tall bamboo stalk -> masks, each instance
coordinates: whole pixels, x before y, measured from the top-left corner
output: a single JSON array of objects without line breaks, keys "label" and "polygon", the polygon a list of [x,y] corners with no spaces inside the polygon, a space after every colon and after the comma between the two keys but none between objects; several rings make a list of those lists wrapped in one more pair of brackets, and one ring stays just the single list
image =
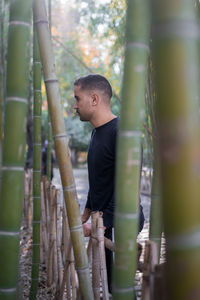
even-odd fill
[{"label": "tall bamboo stalk", "polygon": [[56,75],[54,59],[50,37],[44,2],[40,0],[35,0],[33,3],[33,7],[39,42],[41,60],[43,65],[44,77],[47,93],[48,104],[49,106],[54,138],[57,158],[60,171],[63,189],[66,205],[74,253],[77,271],[79,279],[80,289],[84,300],[88,300],[93,299],[93,295],[88,263],[82,226],[81,221],[79,205],[78,204],[74,178],[71,163],[67,140],[64,120],[62,112],[59,90],[58,81]]},{"label": "tall bamboo stalk", "polygon": [[139,190],[140,166],[140,144],[143,109],[145,94],[146,73],[149,49],[148,43],[149,37],[149,12],[147,0],[127,0],[127,7],[126,34],[126,43],[125,58],[124,73],[122,89],[122,103],[120,124],[117,151],[116,189],[115,235],[116,247],[115,261],[113,273],[113,295],[115,300],[120,299],[133,299],[134,287],[134,277],[136,269],[136,265],[137,247],[136,240],[138,229],[138,212]]},{"label": "tall bamboo stalk", "polygon": [[173,300],[178,299],[199,299],[200,295],[200,278],[199,274],[200,266],[200,201],[199,172],[197,169],[200,163],[199,128],[198,114],[199,108],[199,52],[198,48],[199,32],[199,28],[196,15],[196,10],[194,1],[166,1],[152,0],[153,30],[153,53],[158,99],[156,102],[156,113],[158,121],[159,137],[159,148],[161,167],[161,178],[163,205],[164,223],[164,229],[166,238],[167,274],[167,299]]},{"label": "tall bamboo stalk", "polygon": [[149,61],[148,86],[146,100],[149,111],[150,118],[151,122],[152,131],[151,140],[153,145],[152,149],[153,163],[152,185],[151,190],[151,198],[150,219],[149,236],[150,240],[155,242],[157,246],[158,262],[159,262],[161,246],[161,240],[163,228],[162,215],[161,195],[160,178],[160,170],[157,147],[158,139],[159,138],[155,115],[155,108],[156,94],[154,80],[154,71],[151,58],[150,57]]},{"label": "tall bamboo stalk", "polygon": [[[51,159],[52,143],[52,127],[50,117],[50,113],[48,109],[48,137],[47,154],[47,177],[50,182],[51,180],[51,173],[52,163]],[[48,0],[48,12],[49,26],[50,34],[51,36],[52,26],[52,9],[51,0]]]},{"label": "tall bamboo stalk", "polygon": [[150,218],[149,237],[151,241],[155,242],[157,246],[158,259],[158,263],[159,262],[161,246],[161,241],[163,226],[162,221],[161,200],[160,180],[159,163],[157,152],[156,152],[154,148],[153,174],[152,182],[151,195],[151,199]]},{"label": "tall bamboo stalk", "polygon": [[6,93],[4,138],[3,145],[2,176],[2,181],[0,199],[0,264],[1,268],[0,275],[0,299],[16,299],[18,274],[19,246],[19,232],[21,221],[22,204],[24,183],[24,162],[25,152],[26,120],[29,77],[30,27],[30,1],[24,0],[13,0],[10,5],[10,16],[8,42],[8,55],[7,72]]},{"label": "tall bamboo stalk", "polygon": [[38,284],[39,268],[40,258],[40,229],[41,207],[41,146],[41,64],[40,60],[39,47],[35,27],[34,30],[34,39],[33,62],[33,78],[34,100],[33,125],[34,125],[33,146],[33,242],[32,247],[33,251],[32,260],[32,277],[30,293],[30,299],[36,299],[37,290]]},{"label": "tall bamboo stalk", "polygon": [[3,129],[3,110],[4,92],[4,78],[5,74],[4,73],[5,69],[4,56],[4,25],[5,17],[4,19],[5,13],[5,5],[4,0],[2,0],[0,4],[0,184],[1,182],[1,177],[2,159],[2,147]]}]

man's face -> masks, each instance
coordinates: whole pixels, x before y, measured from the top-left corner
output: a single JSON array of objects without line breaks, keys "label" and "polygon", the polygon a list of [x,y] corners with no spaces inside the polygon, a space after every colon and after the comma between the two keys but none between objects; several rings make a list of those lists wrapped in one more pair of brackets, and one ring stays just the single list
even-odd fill
[{"label": "man's face", "polygon": [[92,98],[88,90],[81,90],[80,86],[76,86],[75,84],[74,89],[74,93],[75,101],[74,108],[79,116],[81,121],[90,121],[92,116],[93,109],[92,104]]}]

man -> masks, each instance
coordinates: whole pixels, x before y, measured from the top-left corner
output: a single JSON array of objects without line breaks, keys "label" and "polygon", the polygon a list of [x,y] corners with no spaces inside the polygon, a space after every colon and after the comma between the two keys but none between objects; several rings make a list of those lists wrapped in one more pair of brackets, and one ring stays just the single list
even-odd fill
[{"label": "man", "polygon": [[[112,89],[110,84],[106,78],[98,74],[95,74],[77,79],[74,84],[75,103],[74,108],[79,116],[81,121],[89,121],[94,127],[91,137],[88,153],[89,192],[87,201],[84,212],[82,216],[82,224],[86,223],[90,216],[92,211],[102,211],[106,237],[112,240],[112,230],[114,218],[114,208],[115,204],[114,197],[115,169],[116,146],[116,142],[118,123],[118,118],[112,113],[110,103],[112,95]],[[112,255],[111,251],[105,248],[109,292],[111,292]],[[84,235],[89,236],[91,232],[91,226],[84,226]]]},{"label": "man", "polygon": [[[100,75],[88,75],[88,76],[80,78],[74,82],[74,92],[76,101],[74,107],[79,116],[81,121],[89,121],[94,127],[89,148],[88,155],[89,190],[88,197],[84,212],[82,216],[82,222],[85,223],[89,218],[92,211],[103,211],[103,220],[105,228],[105,236],[110,239],[112,239],[112,231],[114,215],[114,184],[115,162],[115,153],[118,118],[111,112],[110,104],[110,100],[112,96],[112,89],[106,78]],[[109,291],[111,291],[111,282],[112,252],[106,249],[106,259]],[[88,237],[90,234],[90,228],[86,227],[83,230]]]}]

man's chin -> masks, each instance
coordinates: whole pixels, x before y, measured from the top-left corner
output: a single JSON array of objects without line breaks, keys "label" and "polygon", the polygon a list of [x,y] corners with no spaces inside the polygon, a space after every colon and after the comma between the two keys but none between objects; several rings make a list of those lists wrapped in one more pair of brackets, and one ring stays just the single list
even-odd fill
[{"label": "man's chin", "polygon": [[80,121],[87,122],[85,121],[89,121],[85,119],[80,116],[78,117],[80,117]]}]

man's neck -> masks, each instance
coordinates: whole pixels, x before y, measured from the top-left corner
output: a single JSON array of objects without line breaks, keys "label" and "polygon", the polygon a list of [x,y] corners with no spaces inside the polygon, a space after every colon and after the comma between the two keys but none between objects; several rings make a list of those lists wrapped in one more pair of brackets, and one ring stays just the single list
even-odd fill
[{"label": "man's neck", "polygon": [[97,117],[90,121],[91,124],[96,128],[101,126],[107,123],[117,117],[111,112],[108,114],[102,114],[101,116]]}]

